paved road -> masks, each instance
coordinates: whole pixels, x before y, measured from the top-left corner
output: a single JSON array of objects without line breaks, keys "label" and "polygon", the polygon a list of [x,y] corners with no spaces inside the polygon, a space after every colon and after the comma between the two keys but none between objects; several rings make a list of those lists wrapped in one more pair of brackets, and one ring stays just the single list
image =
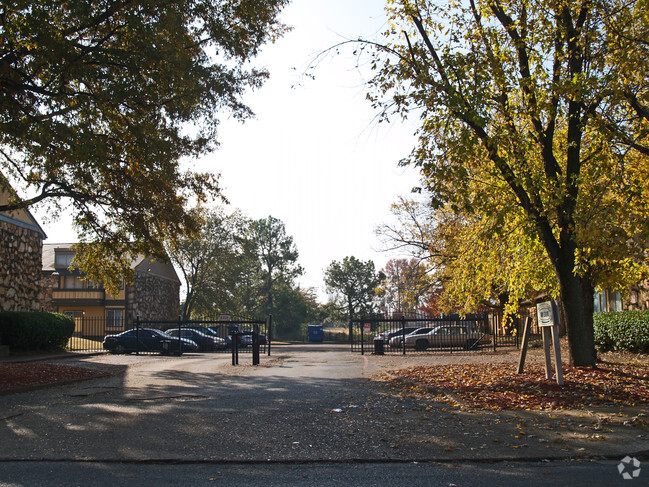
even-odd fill
[{"label": "paved road", "polygon": [[614,462],[506,462],[493,464],[473,463],[452,464],[424,463],[363,463],[247,464],[145,464],[46,462],[23,463],[19,462],[5,462],[0,465],[0,486],[71,486],[98,487],[109,485],[114,487],[127,486],[166,486],[170,485],[207,486],[224,485],[238,487],[260,486],[269,487],[292,485],[303,486],[354,486],[367,487],[388,486],[491,487],[495,486],[526,487],[572,486],[577,487],[647,485],[641,479],[623,481]]},{"label": "paved road", "polygon": [[[401,358],[351,354],[346,348],[316,347],[276,347],[271,358],[263,357],[261,366],[243,365],[250,358],[242,354],[240,367],[232,367],[229,355],[186,355],[180,358],[144,356],[101,356],[84,359],[85,363],[108,368],[126,368],[124,375],[62,387],[0,397],[0,485],[54,485],[45,481],[47,475],[56,476],[56,485],[104,485],[103,479],[116,485],[143,484],[179,485],[186,476],[198,485],[227,478],[230,486],[244,478],[246,484],[283,485],[270,480],[275,478],[305,485],[333,485],[345,481],[358,485],[378,485],[380,474],[398,481],[408,477],[413,485],[494,485],[487,479],[505,478],[510,486],[540,475],[549,480],[570,470],[579,485],[608,485],[621,478],[616,470],[617,458],[649,449],[645,431],[625,424],[610,412],[585,412],[569,416],[534,412],[482,413],[455,408],[447,403],[403,395],[370,378],[379,371],[400,365]],[[468,481],[474,473],[485,480],[483,484]],[[530,462],[508,464],[508,460],[523,458]],[[589,458],[566,463],[565,458]],[[453,482],[453,473],[463,482]],[[499,462],[488,466],[485,460]],[[67,476],[73,466],[74,476]]]}]

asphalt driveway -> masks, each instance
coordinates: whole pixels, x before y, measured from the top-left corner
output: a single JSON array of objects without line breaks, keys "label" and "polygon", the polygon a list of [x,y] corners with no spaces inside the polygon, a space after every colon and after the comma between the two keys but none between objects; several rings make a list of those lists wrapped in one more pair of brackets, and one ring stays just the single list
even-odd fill
[{"label": "asphalt driveway", "polygon": [[[75,360],[101,367],[127,367],[124,375],[0,397],[0,461],[192,462],[225,463],[375,462],[486,461],[527,458],[535,460],[594,457],[619,458],[649,450],[646,431],[624,422],[624,412],[598,410],[557,413],[533,411],[513,412],[481,412],[394,391],[374,378],[378,372],[405,365],[402,357],[351,354],[346,347],[327,346],[273,347],[273,357],[263,357],[259,367],[244,364],[250,357],[241,355],[241,365],[232,367],[229,354],[190,354],[180,357],[102,355]],[[441,356],[407,357],[408,363],[445,359]],[[447,360],[473,360],[473,354],[456,354]],[[490,359],[511,362],[511,357],[499,355]]]}]

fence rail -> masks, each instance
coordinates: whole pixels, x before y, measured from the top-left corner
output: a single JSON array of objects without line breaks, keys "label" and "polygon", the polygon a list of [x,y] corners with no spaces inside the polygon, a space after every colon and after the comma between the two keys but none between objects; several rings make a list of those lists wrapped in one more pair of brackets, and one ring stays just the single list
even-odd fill
[{"label": "fence rail", "polygon": [[503,335],[493,318],[485,314],[476,315],[443,317],[404,317],[394,318],[372,317],[354,319],[350,321],[349,327],[351,352],[383,354],[389,353],[404,354],[415,352],[452,352],[464,350],[477,351],[494,351],[502,347],[519,347],[518,335]]},{"label": "fence rail", "polygon": [[[135,353],[147,353],[147,347],[140,335],[140,330],[152,329],[157,330],[187,339],[192,339],[188,334],[190,330],[201,331],[193,337],[197,339],[205,335],[219,340],[212,340],[213,347],[208,350],[219,353],[232,353],[234,349],[237,353],[250,353],[254,354],[253,339],[258,340],[258,347],[259,353],[270,355],[271,343],[271,321],[236,319],[228,320],[200,321],[194,320],[190,321],[176,320],[169,321],[151,320],[137,320],[133,323],[125,322],[116,322],[102,318],[75,318],[75,330],[66,347],[68,351],[87,352],[107,352],[104,343],[106,336],[117,335],[134,330]],[[156,347],[155,352],[160,353]]]}]

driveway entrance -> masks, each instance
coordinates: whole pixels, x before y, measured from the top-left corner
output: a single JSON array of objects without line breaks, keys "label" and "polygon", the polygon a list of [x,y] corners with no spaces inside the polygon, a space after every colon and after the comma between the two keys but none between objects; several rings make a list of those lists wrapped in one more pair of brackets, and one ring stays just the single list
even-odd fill
[{"label": "driveway entrance", "polygon": [[[300,346],[279,346],[257,366],[246,364],[232,367],[228,355],[188,354],[181,357],[102,355],[77,360],[80,365],[106,368],[127,366],[125,375],[25,393],[0,396],[0,461],[191,462],[195,463],[342,462],[493,460],[505,458],[549,458],[591,454],[623,456],[646,447],[634,428],[607,424],[607,441],[591,441],[578,426],[586,420],[564,414],[539,411],[491,412],[463,409],[437,397],[434,392],[411,394],[392,389],[380,376],[398,367],[440,363],[444,360],[485,360],[485,354],[424,355],[403,357],[350,354],[348,345]],[[512,367],[517,355],[499,354],[490,358]]]}]

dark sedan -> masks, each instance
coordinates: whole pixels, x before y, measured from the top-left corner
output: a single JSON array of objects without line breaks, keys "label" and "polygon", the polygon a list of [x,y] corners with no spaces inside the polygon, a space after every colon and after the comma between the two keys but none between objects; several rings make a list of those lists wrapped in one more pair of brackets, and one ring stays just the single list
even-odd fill
[{"label": "dark sedan", "polygon": [[115,335],[106,335],[103,342],[103,348],[113,353],[152,352],[158,352],[162,354],[175,354],[179,355],[183,352],[192,352],[198,350],[198,346],[194,341],[183,338],[173,337],[157,329],[145,328],[131,329]]},{"label": "dark sedan", "polygon": [[[227,343],[225,339],[211,335],[203,331],[191,328],[182,328],[180,331],[180,337],[194,341],[198,346],[200,351],[213,351],[223,349],[227,347]],[[167,334],[173,337],[179,337],[179,329],[175,328],[166,331]]]},{"label": "dark sedan", "polygon": [[[244,330],[239,332],[239,346],[244,348],[248,346],[252,346],[252,342],[253,330]],[[267,345],[267,338],[265,334],[259,332],[259,345]]]},{"label": "dark sedan", "polygon": [[382,332],[377,334],[374,339],[383,340],[386,346],[388,345],[391,339],[396,336],[401,336],[406,335],[420,328],[418,327],[406,327],[399,329],[393,329]]},{"label": "dark sedan", "polygon": [[182,328],[187,329],[191,329],[199,331],[204,334],[209,335],[207,336],[217,337],[225,341],[224,348],[231,348],[231,337],[229,334],[225,337],[220,333],[223,331],[217,328],[195,325],[188,325],[190,326],[183,325]]}]

